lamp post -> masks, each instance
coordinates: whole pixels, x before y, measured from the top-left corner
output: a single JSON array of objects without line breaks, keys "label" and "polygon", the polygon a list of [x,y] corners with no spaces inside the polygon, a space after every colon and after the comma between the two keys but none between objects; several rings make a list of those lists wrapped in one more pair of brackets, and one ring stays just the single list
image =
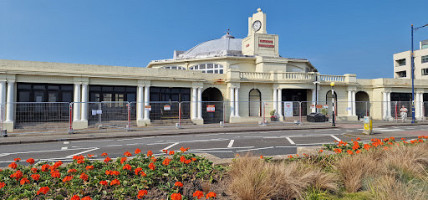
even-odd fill
[{"label": "lamp post", "polygon": [[335,83],[333,82],[331,82],[330,85],[332,88],[331,92],[332,90],[332,126],[335,127],[335,98],[334,87]]},{"label": "lamp post", "polygon": [[411,28],[411,69],[412,93],[412,119],[411,123],[415,123],[415,112],[414,89],[414,58],[413,35],[414,31],[415,31],[421,28],[426,27],[428,26],[428,24],[427,24],[423,26],[414,28],[412,23]]}]

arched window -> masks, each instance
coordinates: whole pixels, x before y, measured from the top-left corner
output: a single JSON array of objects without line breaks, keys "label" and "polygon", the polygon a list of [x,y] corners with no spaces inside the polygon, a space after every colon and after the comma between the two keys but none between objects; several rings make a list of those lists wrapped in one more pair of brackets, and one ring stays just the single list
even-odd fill
[{"label": "arched window", "polygon": [[[332,111],[332,99],[333,97],[332,92],[330,89],[326,94],[326,105],[328,105],[328,109],[327,114],[330,115],[331,115]],[[337,98],[337,94],[338,93],[334,92],[335,106],[335,114],[337,117],[338,113],[338,108],[337,110],[338,106]]]},{"label": "arched window", "polygon": [[179,66],[164,66],[160,68],[165,69],[181,70],[187,70],[183,67]]},{"label": "arched window", "polygon": [[222,74],[223,74],[223,66],[219,64],[209,63],[203,63],[205,64],[201,64],[195,65],[190,67],[189,70],[195,70],[202,71],[202,73]]},{"label": "arched window", "polygon": [[257,89],[251,89],[249,93],[249,116],[255,116],[260,117],[262,112],[261,109],[261,94],[259,90]]}]

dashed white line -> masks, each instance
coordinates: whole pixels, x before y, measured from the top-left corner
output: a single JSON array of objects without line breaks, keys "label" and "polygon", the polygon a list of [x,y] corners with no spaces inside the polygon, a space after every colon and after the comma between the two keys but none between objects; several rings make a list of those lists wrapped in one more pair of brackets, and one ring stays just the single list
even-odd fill
[{"label": "dashed white line", "polygon": [[69,142],[67,141],[65,141],[64,144],[69,144]]},{"label": "dashed white line", "polygon": [[61,147],[61,150],[67,150],[69,148],[67,147]]},{"label": "dashed white line", "polygon": [[168,146],[161,150],[167,150],[179,144],[178,142],[173,144],[172,144]]},{"label": "dashed white line", "polygon": [[86,153],[100,149],[98,147],[94,147],[94,148],[84,151],[74,154],[70,155],[64,158],[71,158],[76,155],[80,155]]},{"label": "dashed white line", "polygon": [[289,142],[290,144],[295,145],[294,141],[291,140],[290,137],[286,137],[286,138]]},{"label": "dashed white line", "polygon": [[230,141],[227,147],[230,148],[233,146],[234,140],[230,140]]},{"label": "dashed white line", "polygon": [[106,145],[106,147],[116,147],[121,146],[123,145]]},{"label": "dashed white line", "polygon": [[337,137],[333,135],[329,135],[337,141],[341,141],[342,140]]}]

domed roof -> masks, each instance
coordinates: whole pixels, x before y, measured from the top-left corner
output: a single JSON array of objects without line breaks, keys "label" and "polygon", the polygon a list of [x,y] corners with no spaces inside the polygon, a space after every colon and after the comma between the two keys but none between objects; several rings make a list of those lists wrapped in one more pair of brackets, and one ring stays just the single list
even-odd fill
[{"label": "domed roof", "polygon": [[225,56],[242,56],[241,46],[242,44],[242,39],[237,39],[228,33],[227,34],[218,39],[208,41],[197,45],[189,50],[184,52],[176,51],[174,57],[175,59],[196,58],[214,57]]}]

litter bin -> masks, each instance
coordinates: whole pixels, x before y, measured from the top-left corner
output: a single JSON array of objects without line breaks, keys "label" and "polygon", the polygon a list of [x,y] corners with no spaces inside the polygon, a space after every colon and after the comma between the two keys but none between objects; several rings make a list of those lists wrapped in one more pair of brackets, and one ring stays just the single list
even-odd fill
[{"label": "litter bin", "polygon": [[373,129],[372,118],[369,116],[365,116],[364,119],[364,129],[363,133],[369,135],[373,134]]}]

